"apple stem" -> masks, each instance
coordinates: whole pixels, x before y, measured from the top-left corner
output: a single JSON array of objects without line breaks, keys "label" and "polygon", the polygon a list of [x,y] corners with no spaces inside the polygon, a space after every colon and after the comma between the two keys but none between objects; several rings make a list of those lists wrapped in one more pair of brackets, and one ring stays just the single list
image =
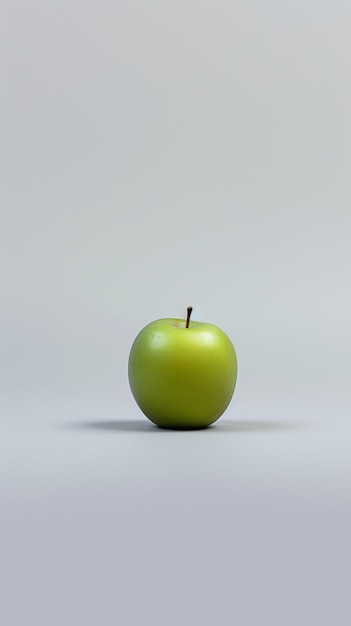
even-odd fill
[{"label": "apple stem", "polygon": [[191,314],[193,309],[193,307],[189,306],[187,309],[187,313],[186,326],[184,327],[189,328]]}]

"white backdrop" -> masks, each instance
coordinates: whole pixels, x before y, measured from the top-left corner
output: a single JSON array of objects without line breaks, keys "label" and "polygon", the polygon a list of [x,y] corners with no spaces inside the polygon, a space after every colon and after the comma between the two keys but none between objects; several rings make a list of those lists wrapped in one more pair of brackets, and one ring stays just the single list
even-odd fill
[{"label": "white backdrop", "polygon": [[[2,486],[6,540],[4,624],[99,624],[228,624],[236,617],[240,624],[350,624],[345,582],[349,575],[350,477],[350,269],[350,5],[340,0],[273,1],[75,0],[56,2],[14,0],[1,5],[1,45],[1,368]],[[238,353],[239,375],[233,403],[215,428],[199,433],[162,433],[148,426],[129,393],[126,368],[130,345],[140,328],[157,317],[183,317],[189,304],[194,305],[194,319],[215,323],[230,335]]]}]

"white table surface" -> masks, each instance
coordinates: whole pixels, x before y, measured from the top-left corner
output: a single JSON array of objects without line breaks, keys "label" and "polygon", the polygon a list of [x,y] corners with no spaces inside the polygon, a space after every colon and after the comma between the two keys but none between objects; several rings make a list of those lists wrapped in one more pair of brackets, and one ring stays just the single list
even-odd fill
[{"label": "white table surface", "polygon": [[326,415],[299,412],[287,420],[272,410],[272,417],[263,419],[260,409],[244,415],[235,401],[216,425],[204,431],[180,432],[157,429],[142,416],[127,396],[119,405],[117,397],[66,397],[6,401],[7,412],[2,435],[1,472],[1,566],[2,624],[17,626],[30,622],[37,625],[175,625],[209,624],[349,625],[351,616],[350,592],[351,556],[351,460],[350,449],[351,427],[340,405],[332,420]]}]

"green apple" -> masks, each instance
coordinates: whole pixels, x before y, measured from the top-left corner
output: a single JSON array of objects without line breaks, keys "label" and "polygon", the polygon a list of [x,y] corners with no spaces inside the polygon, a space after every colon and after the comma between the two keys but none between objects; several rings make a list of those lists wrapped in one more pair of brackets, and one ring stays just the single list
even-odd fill
[{"label": "green apple", "polygon": [[128,367],[129,384],[133,395],[140,409],[152,422],[163,428],[182,429],[205,428],[214,422],[223,414],[230,402],[234,392],[237,376],[237,360],[235,350],[229,338],[221,329],[214,325],[190,320],[192,308],[189,306],[186,320],[168,318],[154,321],[143,328],[134,341],[130,353]]}]

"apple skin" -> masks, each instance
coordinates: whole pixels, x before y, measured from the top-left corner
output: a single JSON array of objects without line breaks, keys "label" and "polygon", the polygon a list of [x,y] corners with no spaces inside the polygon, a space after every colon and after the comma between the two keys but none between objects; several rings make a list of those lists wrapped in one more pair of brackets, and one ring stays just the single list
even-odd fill
[{"label": "apple skin", "polygon": [[191,321],[187,329],[184,320],[168,318],[154,321],[143,328],[134,341],[129,355],[128,374],[130,387],[135,400],[143,413],[155,424],[163,428],[178,429],[205,428],[214,422],[223,414],[230,402],[234,392],[237,376],[237,360],[235,350],[228,336],[219,328],[212,324]]}]

